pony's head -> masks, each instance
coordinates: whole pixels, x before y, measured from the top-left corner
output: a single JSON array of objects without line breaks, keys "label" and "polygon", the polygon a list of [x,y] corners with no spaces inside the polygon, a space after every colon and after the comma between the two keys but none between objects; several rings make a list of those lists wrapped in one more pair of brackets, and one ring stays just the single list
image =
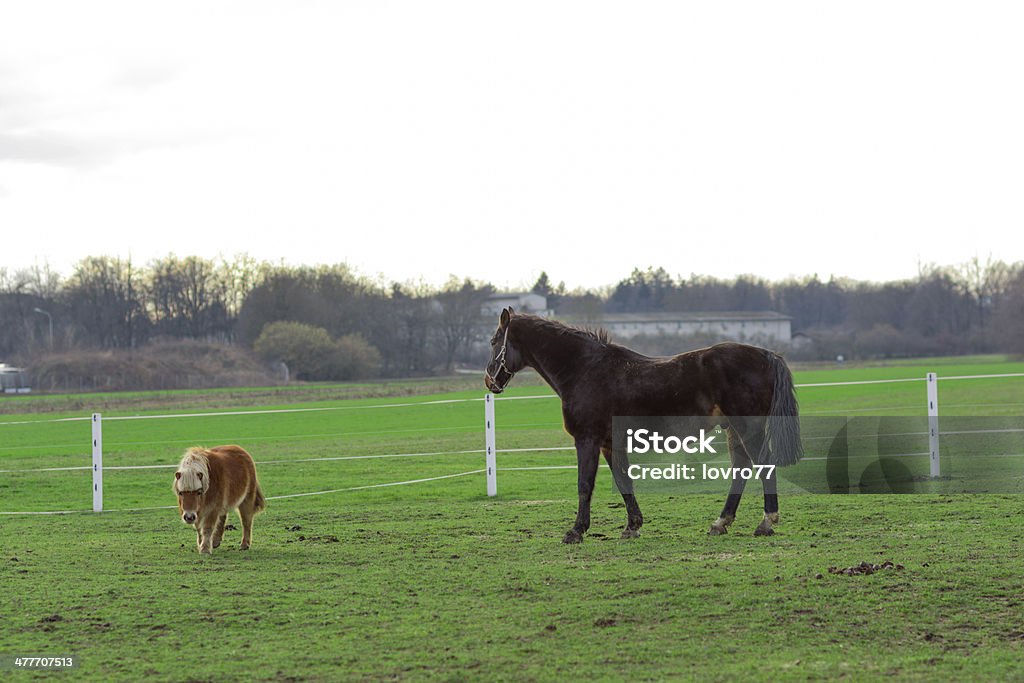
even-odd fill
[{"label": "pony's head", "polygon": [[203,497],[210,485],[208,461],[203,450],[199,448],[191,448],[185,454],[175,474],[175,481],[173,487],[178,499],[178,507],[182,521],[187,524],[194,524],[197,520]]},{"label": "pony's head", "polygon": [[522,353],[517,349],[514,336],[511,332],[511,324],[515,314],[513,308],[509,307],[502,310],[499,319],[499,324],[491,339],[491,356],[485,370],[485,385],[488,390],[496,394],[501,393],[516,373],[524,367],[525,363]]}]

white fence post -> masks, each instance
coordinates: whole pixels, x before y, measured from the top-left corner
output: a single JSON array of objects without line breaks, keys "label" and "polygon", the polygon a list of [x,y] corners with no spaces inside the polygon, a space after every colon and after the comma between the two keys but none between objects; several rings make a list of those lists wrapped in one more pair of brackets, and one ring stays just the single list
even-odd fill
[{"label": "white fence post", "polygon": [[928,408],[929,438],[930,476],[937,479],[940,475],[938,410],[937,387],[937,375],[933,372],[926,374]]},{"label": "white fence post", "polygon": [[102,461],[102,420],[100,412],[92,414],[92,466],[93,488],[93,512],[101,512],[103,508]]},{"label": "white fence post", "polygon": [[488,392],[485,396],[485,429],[486,461],[487,495],[493,497],[497,495],[496,474],[496,443],[494,413],[494,397],[492,393]]}]

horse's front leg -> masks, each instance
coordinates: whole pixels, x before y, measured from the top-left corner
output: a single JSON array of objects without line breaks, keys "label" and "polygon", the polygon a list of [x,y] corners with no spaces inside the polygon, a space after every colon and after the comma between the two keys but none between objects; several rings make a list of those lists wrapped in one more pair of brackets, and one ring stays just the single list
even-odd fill
[{"label": "horse's front leg", "polygon": [[223,536],[225,529],[227,516],[226,512],[218,518],[212,542],[212,547],[215,549],[221,545]]},{"label": "horse's front leg", "polygon": [[576,444],[578,468],[578,511],[574,525],[566,534],[563,539],[563,543],[572,544],[581,542],[590,525],[590,505],[596,478],[600,448],[598,442],[591,440],[577,440]]},{"label": "horse's front leg", "polygon": [[201,515],[197,520],[196,524],[199,531],[199,552],[202,554],[211,554],[213,545],[214,529],[217,517],[208,515]]}]

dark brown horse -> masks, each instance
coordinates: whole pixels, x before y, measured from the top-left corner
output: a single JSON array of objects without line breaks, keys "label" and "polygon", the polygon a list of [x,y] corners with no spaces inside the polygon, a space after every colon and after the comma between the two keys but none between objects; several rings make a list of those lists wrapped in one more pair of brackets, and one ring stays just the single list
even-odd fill
[{"label": "dark brown horse", "polygon": [[[796,462],[802,454],[797,417],[798,408],[791,373],[782,358],[774,352],[745,344],[726,343],[666,358],[651,358],[609,341],[607,332],[579,329],[537,316],[517,314],[510,308],[503,310],[491,341],[492,351],[485,375],[487,389],[499,394],[518,371],[527,366],[535,369],[561,398],[565,430],[575,439],[578,468],[578,513],[573,527],[566,533],[563,543],[579,543],[590,526],[590,504],[601,453],[611,466],[627,509],[627,524],[621,536],[637,537],[644,521],[629,480],[620,476],[612,454],[612,416],[706,416],[709,424],[722,424],[726,429],[733,467],[749,467],[753,464],[784,466]],[[754,535],[771,535],[779,517],[775,477],[762,478],[764,494],[764,516]],[[708,531],[713,535],[725,534],[734,520],[746,479],[735,478],[721,514]],[[740,426],[729,423],[729,416],[745,417]]]}]

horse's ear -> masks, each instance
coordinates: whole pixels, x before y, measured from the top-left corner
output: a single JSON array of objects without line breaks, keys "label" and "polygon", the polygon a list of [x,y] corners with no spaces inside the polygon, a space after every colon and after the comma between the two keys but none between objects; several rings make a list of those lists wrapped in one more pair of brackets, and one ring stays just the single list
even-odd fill
[{"label": "horse's ear", "polygon": [[511,307],[502,310],[500,318],[500,327],[504,328],[508,325],[511,317],[513,313]]},{"label": "horse's ear", "polygon": [[176,480],[180,480],[182,474],[180,471],[176,471],[178,472],[175,472],[175,476]]}]

